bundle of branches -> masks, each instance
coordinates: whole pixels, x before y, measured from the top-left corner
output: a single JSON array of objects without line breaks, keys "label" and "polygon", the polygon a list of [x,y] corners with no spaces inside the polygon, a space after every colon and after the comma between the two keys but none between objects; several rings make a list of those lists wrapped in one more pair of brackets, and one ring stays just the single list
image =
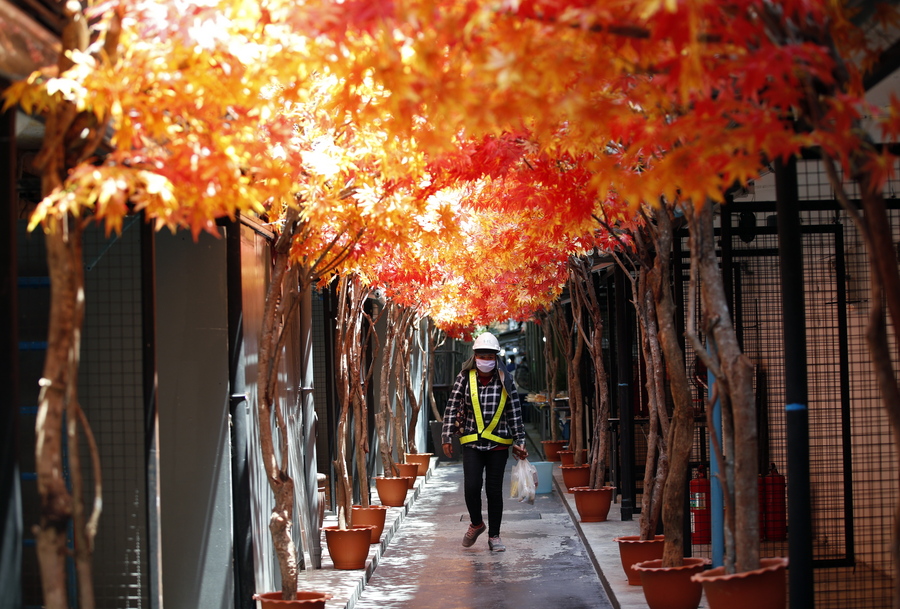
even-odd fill
[{"label": "bundle of branches", "polygon": [[[603,322],[598,291],[593,270],[593,260],[591,256],[569,258],[569,266],[572,303],[577,330],[581,336],[591,358],[594,379],[593,420],[593,431],[589,457],[591,467],[589,488],[599,488],[605,485],[606,462],[609,451],[609,389],[602,348],[603,330]],[[590,318],[590,324],[585,323],[585,318]]]},{"label": "bundle of branches", "polygon": [[[358,274],[353,273],[340,278],[337,285],[338,305],[336,316],[336,362],[338,397],[341,407],[338,424],[336,457],[334,464],[337,480],[336,493],[339,528],[344,529],[351,524],[350,519],[353,495],[353,485],[347,469],[352,456],[346,452],[350,442],[355,439],[356,477],[361,505],[368,507],[370,503],[367,457],[369,451],[367,394],[374,367],[367,351],[371,341],[375,341],[374,351],[378,351],[378,338],[374,328],[382,309],[377,310],[374,316],[366,311],[365,305],[371,292],[370,288],[364,285]],[[351,436],[349,416],[352,412],[353,432]]]},{"label": "bundle of branches", "polygon": [[649,276],[651,268],[644,264],[638,264],[639,259],[646,256],[644,250],[646,243],[636,239],[634,257],[616,253],[615,259],[631,282],[634,306],[639,324],[641,349],[645,365],[644,384],[649,414],[647,436],[647,450],[639,526],[641,539],[651,539],[655,534],[662,507],[661,495],[669,469],[666,445],[669,423],[665,405],[663,374],[663,363],[658,336],[656,312]]},{"label": "bundle of branches", "polygon": [[[574,451],[574,465],[582,465],[584,445],[583,434],[583,396],[579,371],[584,348],[584,343],[581,333],[571,326],[568,318],[564,311],[560,310],[557,314],[550,317],[566,358],[567,366],[566,370],[567,375],[570,416],[569,450]],[[571,286],[573,279],[569,276],[570,294],[573,290]],[[572,324],[579,324],[578,320],[574,319]]]},{"label": "bundle of branches", "polygon": [[379,408],[375,415],[376,427],[379,443],[379,450],[385,475],[389,477],[395,476],[395,462],[403,462],[407,447],[406,424],[406,386],[408,377],[406,371],[408,367],[409,357],[405,352],[409,346],[407,336],[413,317],[413,310],[389,302],[386,309],[387,317],[387,328],[384,346],[379,401]]}]

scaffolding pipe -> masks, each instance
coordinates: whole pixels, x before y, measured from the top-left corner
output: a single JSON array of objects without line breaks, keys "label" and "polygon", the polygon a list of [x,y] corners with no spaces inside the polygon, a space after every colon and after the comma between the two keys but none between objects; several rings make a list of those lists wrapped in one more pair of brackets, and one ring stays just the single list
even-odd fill
[{"label": "scaffolding pipe", "polygon": [[792,609],[812,609],[814,605],[809,445],[807,357],[802,240],[799,212],[796,160],[792,159],[788,163],[777,162],[775,172],[779,251],[781,278],[785,372],[785,390],[787,441],[787,458],[789,549],[790,564],[789,575],[789,604]]}]

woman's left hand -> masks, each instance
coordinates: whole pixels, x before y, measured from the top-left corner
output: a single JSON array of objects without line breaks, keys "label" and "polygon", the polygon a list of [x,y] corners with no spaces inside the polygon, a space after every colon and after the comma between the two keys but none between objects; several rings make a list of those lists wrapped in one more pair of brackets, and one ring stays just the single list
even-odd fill
[{"label": "woman's left hand", "polygon": [[515,445],[512,447],[514,456],[519,460],[523,460],[527,458],[528,454],[526,449],[522,446]]}]

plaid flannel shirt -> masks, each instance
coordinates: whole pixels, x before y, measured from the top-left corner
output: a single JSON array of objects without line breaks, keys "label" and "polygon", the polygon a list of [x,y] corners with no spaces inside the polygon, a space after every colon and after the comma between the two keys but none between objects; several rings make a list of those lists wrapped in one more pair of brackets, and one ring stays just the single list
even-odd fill
[{"label": "plaid flannel shirt", "polygon": [[[469,370],[464,370],[456,377],[444,415],[442,431],[442,443],[450,443],[453,435],[458,435],[457,429],[461,429],[461,435],[476,433],[477,429],[469,387]],[[525,433],[520,401],[514,385],[504,408],[502,418],[493,433],[501,437],[513,439],[515,445],[525,446]],[[478,384],[478,396],[485,424],[492,419],[499,404],[503,388],[503,384],[497,372],[487,385]],[[504,445],[485,439],[480,439],[465,445],[481,450],[490,450]]]}]

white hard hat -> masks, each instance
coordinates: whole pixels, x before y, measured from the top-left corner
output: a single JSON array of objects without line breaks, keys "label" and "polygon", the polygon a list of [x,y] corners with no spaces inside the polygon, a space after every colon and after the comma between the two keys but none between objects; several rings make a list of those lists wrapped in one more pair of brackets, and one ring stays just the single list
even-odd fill
[{"label": "white hard hat", "polygon": [[473,346],[473,351],[482,350],[491,350],[499,353],[500,349],[500,345],[498,340],[494,335],[489,332],[484,332],[475,339]]}]

